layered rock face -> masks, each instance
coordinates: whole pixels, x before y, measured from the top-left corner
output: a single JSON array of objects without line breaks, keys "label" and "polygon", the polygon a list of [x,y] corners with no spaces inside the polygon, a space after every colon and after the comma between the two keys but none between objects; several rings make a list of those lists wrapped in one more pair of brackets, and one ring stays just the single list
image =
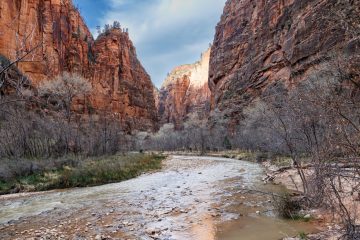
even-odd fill
[{"label": "layered rock face", "polygon": [[317,66],[332,57],[333,52],[344,54],[359,54],[359,44],[357,31],[360,25],[359,14],[360,1],[346,0],[342,1],[332,0],[260,0],[256,1],[248,0],[228,0],[225,7],[224,12],[216,29],[216,33],[210,59],[209,86],[212,92],[211,102],[213,109],[218,108],[235,117],[241,115],[243,107],[255,98],[270,94],[280,85],[286,88],[291,88],[317,71]]},{"label": "layered rock face", "polygon": [[89,75],[90,68],[89,47],[93,42],[93,38],[90,33],[79,13],[74,7],[71,0],[2,0],[0,3],[0,23],[1,27],[0,38],[0,53],[11,60],[23,55],[23,53],[38,46],[39,47],[22,62],[17,65],[32,81],[35,85],[44,80],[59,74],[64,71],[75,72],[79,72],[85,75]]},{"label": "layered rock face", "polygon": [[127,34],[118,29],[112,29],[109,33],[101,35],[95,42],[92,49],[96,56],[95,61],[91,68],[92,72],[92,84],[95,92],[90,96],[90,100],[92,107],[112,113],[117,116],[126,128],[131,129],[139,129],[144,130],[153,128],[157,123],[157,117],[153,87],[150,77],[146,72],[137,58],[135,49]]},{"label": "layered rock face", "polygon": [[158,110],[161,121],[161,124],[170,123],[174,123],[177,128],[181,127],[189,113],[197,113],[201,116],[206,116],[209,111],[210,97],[211,94],[208,85],[209,61],[210,55],[210,49],[209,49],[201,55],[201,60],[193,64],[184,65],[174,68],[165,80],[160,90],[159,99],[159,105]]},{"label": "layered rock face", "polygon": [[119,119],[127,129],[147,129],[152,128],[156,125],[157,117],[153,88],[150,78],[137,58],[135,49],[127,33],[123,32],[119,29],[114,29],[102,35],[95,41],[77,9],[73,5],[72,0],[1,0],[0,5],[0,53],[12,61],[31,49],[37,48],[21,62],[16,65],[32,82],[35,86],[42,82],[48,80],[65,71],[79,73],[92,83],[94,90],[88,99],[79,99],[73,107],[80,113],[86,113],[92,111],[99,114],[111,114]]}]

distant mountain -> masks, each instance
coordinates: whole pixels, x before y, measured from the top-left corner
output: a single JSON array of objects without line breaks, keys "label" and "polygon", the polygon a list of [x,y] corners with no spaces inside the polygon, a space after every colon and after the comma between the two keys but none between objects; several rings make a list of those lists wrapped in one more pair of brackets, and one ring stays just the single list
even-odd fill
[{"label": "distant mountain", "polygon": [[158,112],[161,124],[172,123],[179,129],[190,113],[197,113],[201,116],[206,117],[210,109],[210,90],[208,86],[209,61],[210,55],[210,48],[203,53],[201,55],[201,59],[197,62],[193,64],[189,64],[176,67],[171,71],[165,80],[160,90],[159,97],[159,103]]}]

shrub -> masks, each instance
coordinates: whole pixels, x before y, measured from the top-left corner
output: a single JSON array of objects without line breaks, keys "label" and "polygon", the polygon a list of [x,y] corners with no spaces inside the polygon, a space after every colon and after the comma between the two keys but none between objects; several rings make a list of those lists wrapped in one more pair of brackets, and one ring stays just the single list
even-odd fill
[{"label": "shrub", "polygon": [[279,196],[274,197],[274,201],[273,202],[275,210],[278,216],[283,218],[290,219],[296,219],[297,214],[301,207],[299,200],[295,198],[292,198],[287,192],[283,193]]}]

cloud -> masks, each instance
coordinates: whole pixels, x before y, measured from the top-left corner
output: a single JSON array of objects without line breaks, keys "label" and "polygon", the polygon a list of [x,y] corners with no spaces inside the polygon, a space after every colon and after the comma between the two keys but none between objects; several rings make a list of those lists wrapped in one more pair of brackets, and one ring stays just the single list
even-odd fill
[{"label": "cloud", "polygon": [[216,25],[219,20],[226,0],[121,0],[109,0],[108,5],[108,9],[104,16],[100,21],[101,25],[118,20],[123,27],[129,28],[130,36],[136,46],[139,57],[147,71],[149,72],[155,85],[160,86],[166,75],[172,68],[178,65],[194,62],[213,40]]}]

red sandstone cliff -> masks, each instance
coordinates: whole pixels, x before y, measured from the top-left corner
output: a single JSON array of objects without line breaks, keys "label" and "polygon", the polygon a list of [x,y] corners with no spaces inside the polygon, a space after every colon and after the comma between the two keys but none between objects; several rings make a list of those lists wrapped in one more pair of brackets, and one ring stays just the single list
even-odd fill
[{"label": "red sandstone cliff", "polygon": [[32,81],[35,85],[41,81],[52,77],[64,71],[68,71],[72,72],[76,71],[85,74],[89,74],[90,61],[88,56],[89,50],[89,46],[93,43],[93,39],[89,31],[79,13],[74,7],[70,0],[15,0],[2,0],[0,3],[0,53],[13,61],[17,55],[40,44],[42,45],[32,54],[26,58],[24,62],[19,63],[19,67]]},{"label": "red sandstone cliff", "polygon": [[177,128],[181,127],[182,123],[185,121],[188,114],[196,112],[201,115],[206,116],[209,110],[210,98],[210,91],[208,87],[208,77],[209,67],[210,49],[201,55],[201,60],[193,64],[184,65],[174,68],[163,83],[159,96],[159,105],[158,110],[162,125],[163,123],[174,123]]},{"label": "red sandstone cliff", "polygon": [[35,86],[65,71],[80,73],[92,83],[94,90],[89,99],[80,101],[74,106],[78,112],[84,112],[92,109],[99,114],[109,113],[118,117],[126,128],[148,129],[153,128],[157,120],[153,87],[150,78],[137,58],[135,49],[127,34],[118,29],[114,29],[107,33],[102,35],[95,41],[77,9],[75,9],[71,0],[0,0],[0,54],[11,60],[15,59],[19,55],[36,46],[41,45],[22,62],[18,64],[18,68],[29,78]]},{"label": "red sandstone cliff", "polygon": [[96,60],[92,67],[92,78],[94,93],[90,98],[92,105],[95,109],[101,109],[109,111],[117,115],[123,124],[130,129],[134,128],[143,130],[150,129],[157,123],[157,118],[154,93],[153,90],[154,87],[149,76],[137,58],[135,49],[127,33],[123,33],[118,29],[113,29],[107,34],[101,36],[94,42],[93,50],[96,55]]},{"label": "red sandstone cliff", "polygon": [[287,88],[294,86],[317,70],[317,66],[332,57],[332,53],[337,51],[341,54],[359,54],[359,31],[360,22],[359,17],[360,1],[345,0],[341,1],[333,0],[256,0],[228,0],[220,21],[216,28],[216,32],[210,60],[209,86],[212,92],[212,108],[218,108],[223,111],[225,110],[233,116],[239,116],[244,106],[254,98],[268,94],[281,85]]}]

